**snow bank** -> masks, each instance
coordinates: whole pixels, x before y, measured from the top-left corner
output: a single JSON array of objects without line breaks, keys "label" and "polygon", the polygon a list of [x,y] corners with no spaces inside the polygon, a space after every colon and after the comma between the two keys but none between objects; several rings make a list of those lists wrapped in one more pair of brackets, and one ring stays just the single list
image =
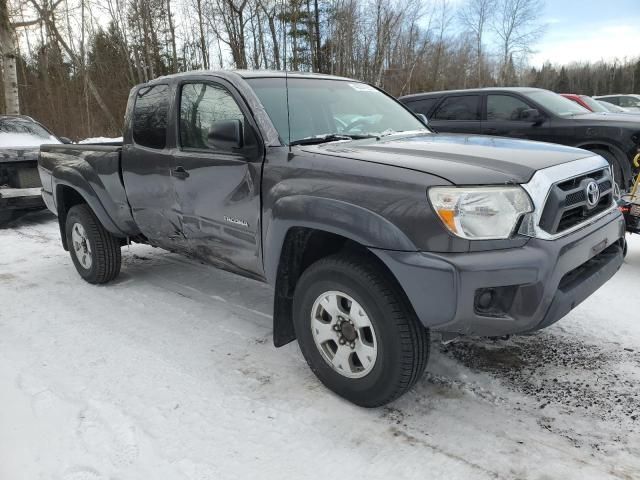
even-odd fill
[{"label": "snow bank", "polygon": [[77,143],[81,144],[92,143],[104,143],[117,142],[121,142],[123,141],[123,137],[115,137],[111,138],[107,137],[92,137],[82,140],[81,140]]},{"label": "snow bank", "polygon": [[52,136],[45,138],[40,137],[26,133],[12,133],[0,132],[0,148],[11,148],[34,147],[38,147],[43,144],[56,144],[61,142],[56,137]]}]

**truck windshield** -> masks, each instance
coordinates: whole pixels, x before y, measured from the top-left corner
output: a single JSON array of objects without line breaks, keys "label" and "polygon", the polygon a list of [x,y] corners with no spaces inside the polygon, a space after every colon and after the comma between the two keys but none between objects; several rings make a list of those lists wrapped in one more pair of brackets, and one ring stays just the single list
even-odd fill
[{"label": "truck windshield", "polygon": [[543,90],[524,93],[524,95],[541,105],[546,109],[559,116],[565,117],[590,113],[587,109],[572,101],[554,92]]},{"label": "truck windshield", "polygon": [[428,131],[422,123],[397,102],[369,85],[353,81],[289,77],[288,82],[289,119],[287,119],[287,95],[284,78],[255,78],[247,80],[261,102],[279,134],[281,141],[286,144],[322,136],[328,141],[340,140],[351,137],[358,138],[365,136],[382,135],[399,132],[421,130]]}]

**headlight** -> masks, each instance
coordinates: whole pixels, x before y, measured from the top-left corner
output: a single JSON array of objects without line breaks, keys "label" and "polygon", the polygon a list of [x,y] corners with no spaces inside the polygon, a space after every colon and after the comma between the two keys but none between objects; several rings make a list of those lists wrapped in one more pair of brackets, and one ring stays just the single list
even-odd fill
[{"label": "headlight", "polygon": [[445,226],[454,234],[460,237],[471,240],[494,239],[505,239],[511,236],[521,216],[534,210],[530,199],[526,192],[518,186],[492,187],[433,187],[429,189],[428,195],[432,205]]}]

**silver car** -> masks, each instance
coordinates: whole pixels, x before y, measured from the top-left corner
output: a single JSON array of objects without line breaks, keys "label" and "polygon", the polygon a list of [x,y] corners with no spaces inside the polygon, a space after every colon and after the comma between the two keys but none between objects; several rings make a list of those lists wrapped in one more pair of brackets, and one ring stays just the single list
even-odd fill
[{"label": "silver car", "polygon": [[640,95],[634,94],[620,94],[616,95],[594,96],[594,99],[603,101],[623,108],[629,111],[634,112],[640,112]]}]

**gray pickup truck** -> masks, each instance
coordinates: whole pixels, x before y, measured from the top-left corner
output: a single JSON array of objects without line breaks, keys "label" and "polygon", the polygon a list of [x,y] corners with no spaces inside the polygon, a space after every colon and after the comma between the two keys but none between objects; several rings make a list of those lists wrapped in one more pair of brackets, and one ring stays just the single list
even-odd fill
[{"label": "gray pickup truck", "polygon": [[330,76],[268,72],[196,72],[163,77],[134,88],[129,97],[122,144],[42,146],[39,165],[45,203],[58,216],[63,247],[69,251],[78,273],[91,284],[113,281],[121,269],[121,247],[129,242],[145,243],[187,255],[274,286],[273,338],[277,347],[296,339],[311,369],[327,387],[356,404],[369,407],[384,405],[410,389],[424,372],[429,352],[429,334],[497,336],[534,331],[555,323],[607,281],[623,262],[624,223],[615,201],[610,168],[603,158],[585,150],[556,145],[474,135],[434,134],[421,119],[384,92],[358,81]]}]

